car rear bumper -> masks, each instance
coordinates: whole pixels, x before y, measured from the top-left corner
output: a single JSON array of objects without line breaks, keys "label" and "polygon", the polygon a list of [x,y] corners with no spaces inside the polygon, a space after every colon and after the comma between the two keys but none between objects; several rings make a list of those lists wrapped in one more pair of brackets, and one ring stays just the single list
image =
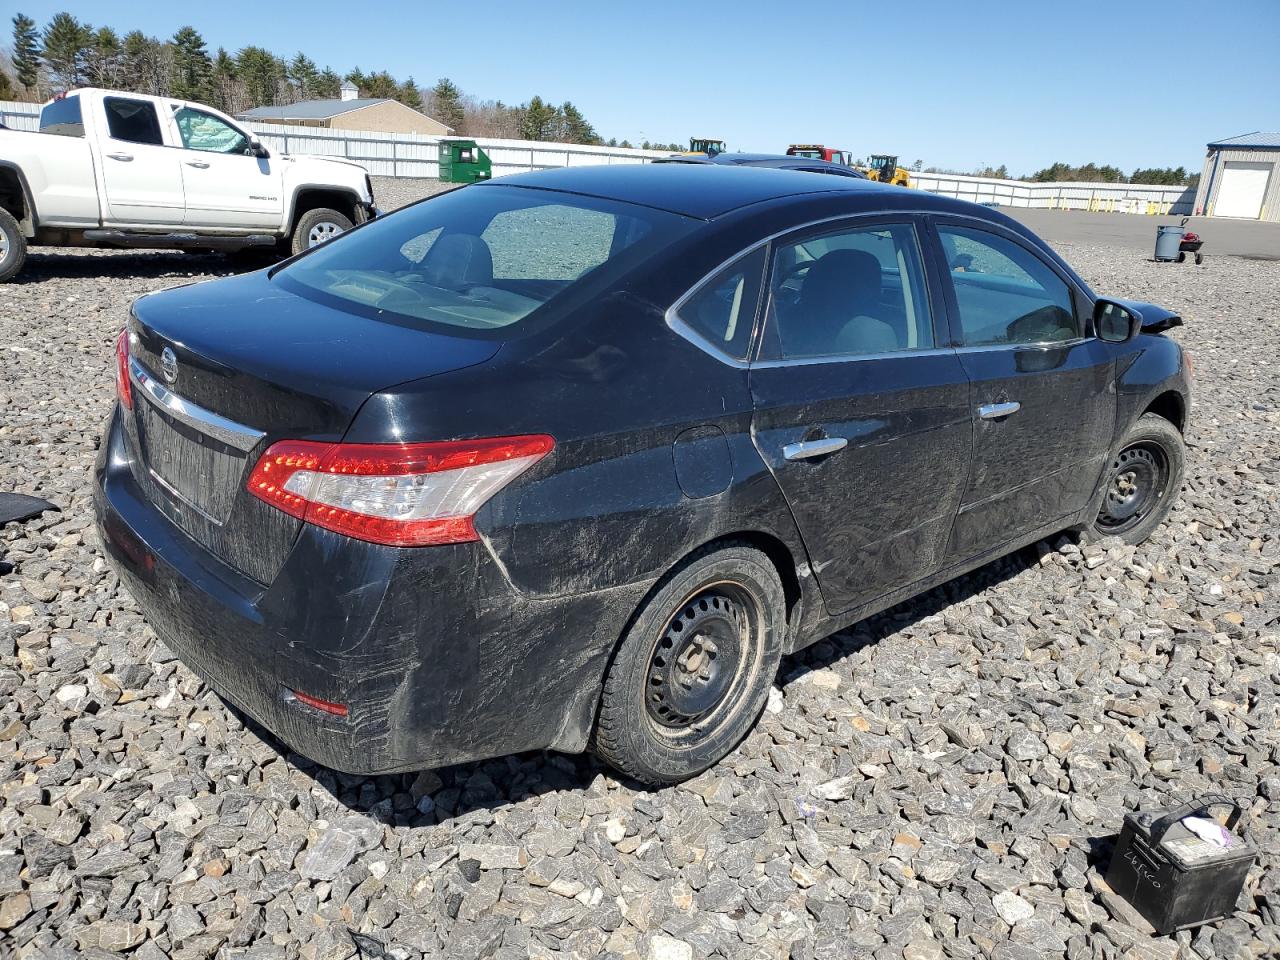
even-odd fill
[{"label": "car rear bumper", "polygon": [[[564,598],[529,599],[515,591],[481,543],[400,550],[357,541],[317,528],[305,526],[279,573],[267,587],[241,575],[183,533],[147,500],[131,469],[132,452],[117,409],[111,417],[95,470],[94,501],[97,527],[105,553],[161,640],[214,690],[299,753],[323,765],[350,773],[371,774],[420,769],[546,747],[573,751],[585,748],[609,654],[647,584]],[[348,707],[347,717],[335,716],[293,698],[294,690]]]}]

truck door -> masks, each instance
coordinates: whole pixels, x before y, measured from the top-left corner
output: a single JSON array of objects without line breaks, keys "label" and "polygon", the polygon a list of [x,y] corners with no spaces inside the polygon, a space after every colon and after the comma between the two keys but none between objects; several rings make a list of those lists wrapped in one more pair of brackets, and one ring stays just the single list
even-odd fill
[{"label": "truck door", "polygon": [[106,122],[106,134],[98,139],[106,204],[105,223],[144,224],[172,227],[182,225],[184,215],[183,187],[177,151],[165,145],[162,127],[153,101],[106,95],[103,100]]},{"label": "truck door", "polygon": [[281,177],[278,162],[251,154],[249,137],[241,130],[214,114],[184,105],[175,111],[174,120],[180,144],[181,172],[186,198],[186,225],[196,227],[280,227],[284,207],[281,195]]}]

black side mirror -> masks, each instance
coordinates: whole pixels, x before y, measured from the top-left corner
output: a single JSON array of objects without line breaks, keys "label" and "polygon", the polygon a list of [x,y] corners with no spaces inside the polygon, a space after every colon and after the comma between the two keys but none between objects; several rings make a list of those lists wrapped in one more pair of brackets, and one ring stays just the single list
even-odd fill
[{"label": "black side mirror", "polygon": [[1142,315],[1132,308],[1112,300],[1100,299],[1096,301],[1094,313],[1094,326],[1096,334],[1103,341],[1114,343],[1124,343],[1136,337],[1142,328]]},{"label": "black side mirror", "polygon": [[248,151],[250,155],[260,158],[265,159],[270,157],[270,152],[257,138],[251,139]]}]

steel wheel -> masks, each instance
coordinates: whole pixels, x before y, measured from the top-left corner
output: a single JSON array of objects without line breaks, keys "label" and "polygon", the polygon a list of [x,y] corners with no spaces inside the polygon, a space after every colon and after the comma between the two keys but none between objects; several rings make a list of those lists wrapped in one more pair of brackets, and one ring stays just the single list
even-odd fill
[{"label": "steel wheel", "polygon": [[313,247],[345,232],[343,226],[333,221],[320,221],[311,226],[307,236],[308,242],[308,247]]},{"label": "steel wheel", "polygon": [[1167,491],[1170,471],[1167,454],[1157,443],[1142,440],[1125,448],[1113,459],[1096,525],[1101,532],[1118,535],[1138,526],[1154,511],[1159,509]]},{"label": "steel wheel", "polygon": [[646,713],[664,736],[679,737],[697,726],[713,723],[717,713],[740,698],[744,678],[750,673],[760,648],[753,635],[760,623],[754,600],[742,587],[731,583],[717,583],[698,592],[673,616],[655,644],[647,667]]},{"label": "steel wheel", "polygon": [[786,598],[777,570],[768,556],[746,544],[732,541],[698,550],[672,569],[640,606],[618,646],[605,678],[593,743],[596,754],[627,775],[649,784],[670,784],[695,775],[723,758],[744,738],[764,708],[787,635]]}]

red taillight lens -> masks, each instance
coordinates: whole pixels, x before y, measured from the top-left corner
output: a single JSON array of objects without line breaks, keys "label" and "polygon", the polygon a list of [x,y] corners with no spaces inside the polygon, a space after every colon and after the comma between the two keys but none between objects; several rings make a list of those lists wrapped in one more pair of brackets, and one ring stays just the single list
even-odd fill
[{"label": "red taillight lens", "polygon": [[133,405],[129,375],[129,335],[127,329],[122,329],[117,339],[115,348],[116,364],[116,379],[117,395],[120,402],[126,409],[132,409]]},{"label": "red taillight lens", "polygon": [[265,502],[307,522],[366,541],[401,546],[420,546],[467,542],[478,539],[473,516],[486,501],[554,448],[554,440],[546,434],[445,442],[402,444],[338,444],[285,440],[272,445],[254,467],[247,484],[249,492]]}]

